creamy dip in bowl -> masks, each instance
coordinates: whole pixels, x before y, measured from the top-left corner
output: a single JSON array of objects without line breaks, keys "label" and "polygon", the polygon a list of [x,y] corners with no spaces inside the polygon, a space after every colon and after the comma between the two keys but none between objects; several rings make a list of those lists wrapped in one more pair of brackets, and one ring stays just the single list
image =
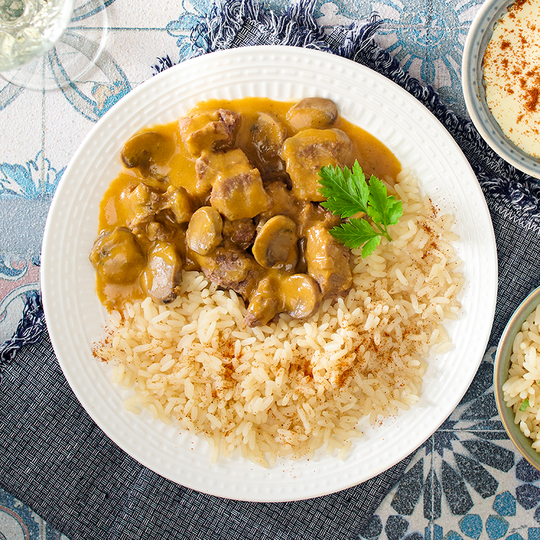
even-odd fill
[{"label": "creamy dip in bowl", "polygon": [[507,137],[528,153],[535,157],[540,157],[540,2],[536,0],[517,0],[496,26],[484,56],[484,78],[486,86],[486,98],[489,107]]},{"label": "creamy dip in bowl", "polygon": [[540,105],[536,88],[540,88],[540,45],[539,0],[518,0],[514,2],[506,0],[487,0],[482,6],[471,26],[464,50],[462,67],[464,96],[471,119],[481,135],[495,152],[512,165],[532,176],[540,179],[540,135],[537,129],[540,119]]}]

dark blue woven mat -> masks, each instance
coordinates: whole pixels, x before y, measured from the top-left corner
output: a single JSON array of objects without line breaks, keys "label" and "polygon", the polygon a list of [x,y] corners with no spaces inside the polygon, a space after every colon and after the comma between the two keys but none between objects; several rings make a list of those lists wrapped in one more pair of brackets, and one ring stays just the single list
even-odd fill
[{"label": "dark blue woven mat", "polygon": [[[271,540],[337,540],[355,538],[384,497],[404,471],[409,458],[369,482],[329,496],[293,503],[265,504],[246,503],[207,496],[167,481],[134,461],[106,437],[83,410],[65,380],[46,334],[40,297],[31,298],[15,337],[0,348],[0,367],[3,377],[0,387],[0,485],[32,508],[52,525],[74,540],[136,539],[243,540],[250,539]],[[401,85],[433,112],[455,138],[474,168],[485,195],[492,217],[498,245],[500,284],[495,321],[489,345],[496,344],[510,314],[531,289],[539,283],[540,254],[538,184],[497,157],[481,139],[472,124],[447,109],[433,90],[422,86],[403,72],[387,53],[376,46],[371,38],[382,23],[375,18],[364,26],[338,29],[326,36],[316,25],[313,18],[313,2],[305,2],[278,15],[253,2],[226,2],[214,8],[195,28],[191,37],[194,54],[247,45],[278,44],[312,47],[348,58],[374,69]],[[160,69],[171,64],[167,59],[160,59]]]}]

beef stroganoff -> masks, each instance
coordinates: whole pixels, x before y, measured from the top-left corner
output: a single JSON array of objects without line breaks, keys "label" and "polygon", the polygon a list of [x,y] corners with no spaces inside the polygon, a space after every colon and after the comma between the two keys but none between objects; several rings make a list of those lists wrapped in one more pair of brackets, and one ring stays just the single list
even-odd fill
[{"label": "beef stroganoff", "polygon": [[[213,449],[213,461],[240,449],[244,457],[267,467],[280,457],[304,458],[323,446],[326,453],[343,457],[361,432],[357,421],[366,416],[372,423],[412,406],[418,399],[427,358],[432,352],[443,353],[451,346],[441,322],[460,316],[459,295],[464,282],[453,249],[452,216],[440,214],[422,193],[415,179],[381,142],[339,116],[335,103],[315,97],[292,104],[250,97],[242,100],[202,102],[177,123],[145,129],[125,143],[121,155],[125,168],[106,193],[101,206],[100,233],[90,256],[96,269],[98,295],[111,314],[111,329],[105,341],[95,347],[95,354],[113,365],[113,381],[135,390],[124,406],[138,415],[144,406],[159,420],[205,436]],[[356,159],[366,173],[382,179],[389,194],[400,200],[404,211],[398,223],[389,227],[392,242],[383,237],[373,254],[363,259],[360,249],[347,249],[330,232],[344,220],[321,207],[319,173],[322,166],[351,167]]]}]

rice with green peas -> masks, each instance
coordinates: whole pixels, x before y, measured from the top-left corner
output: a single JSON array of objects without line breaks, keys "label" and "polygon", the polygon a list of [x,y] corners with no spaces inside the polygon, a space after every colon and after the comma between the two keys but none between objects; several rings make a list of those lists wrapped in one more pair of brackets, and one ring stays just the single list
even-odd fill
[{"label": "rice with green peas", "polygon": [[268,468],[280,457],[310,457],[319,449],[342,459],[362,432],[357,426],[359,419],[366,416],[373,425],[378,419],[396,415],[417,403],[429,353],[444,353],[452,346],[441,322],[460,316],[459,294],[464,282],[452,244],[458,238],[451,232],[453,217],[438,214],[427,197],[421,195],[415,176],[404,170],[389,191],[402,200],[404,212],[398,224],[390,228],[391,244],[384,239],[371,257],[362,260],[359,250],[353,250],[352,261],[354,286],[345,297],[325,301],[318,313],[307,321],[295,320],[283,314],[264,327],[248,328],[242,325],[246,310],[243,300],[232,291],[219,290],[199,272],[184,272],[179,298],[167,306],[154,304],[150,299],[126,307],[124,314],[111,313],[110,337],[95,349],[96,355],[113,365],[113,382],[134,390],[123,406],[138,415],[143,407],[163,423],[175,423],[179,429],[206,436],[212,450],[212,461],[239,450],[245,458]]},{"label": "rice with green peas", "polygon": [[525,320],[514,340],[508,376],[508,378],[502,387],[505,403],[512,408],[515,416],[514,421],[519,427],[525,436],[532,439],[532,447],[540,453],[540,306]]}]

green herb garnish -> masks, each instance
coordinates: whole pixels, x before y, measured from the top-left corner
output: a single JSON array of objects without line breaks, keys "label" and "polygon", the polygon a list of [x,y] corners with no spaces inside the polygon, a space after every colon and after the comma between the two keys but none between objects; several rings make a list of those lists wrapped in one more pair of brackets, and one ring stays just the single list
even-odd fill
[{"label": "green herb garnish", "polygon": [[519,409],[521,412],[525,411],[530,404],[528,398],[526,398],[523,402]]},{"label": "green herb garnish", "polygon": [[[328,199],[320,204],[338,216],[350,220],[334,228],[329,232],[347,247],[355,249],[362,247],[362,257],[367,257],[373,253],[383,237],[390,241],[392,240],[388,231],[388,226],[397,224],[399,219],[403,213],[402,204],[393,195],[388,196],[386,187],[381,180],[372,175],[368,183],[357,160],[351,169],[347,167],[342,168],[331,166],[323,167],[319,174],[322,187],[318,190]],[[365,213],[368,219],[351,217],[361,212]]]}]

